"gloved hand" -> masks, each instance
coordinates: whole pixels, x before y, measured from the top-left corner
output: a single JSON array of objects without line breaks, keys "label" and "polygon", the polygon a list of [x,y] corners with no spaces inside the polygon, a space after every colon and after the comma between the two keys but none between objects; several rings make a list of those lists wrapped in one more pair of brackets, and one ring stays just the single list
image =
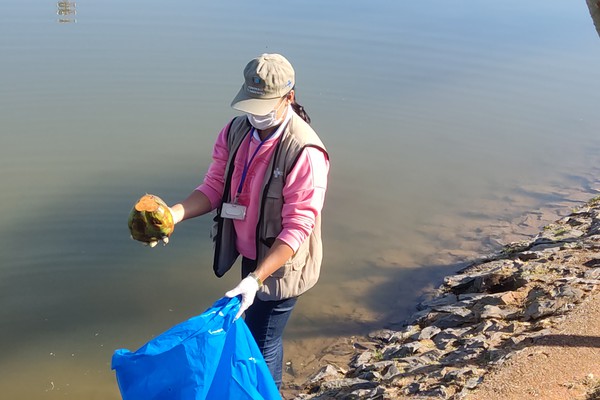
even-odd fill
[{"label": "gloved hand", "polygon": [[259,287],[258,281],[252,276],[248,276],[241,281],[235,288],[225,293],[225,296],[231,298],[240,295],[242,296],[240,308],[234,319],[234,321],[236,320],[252,305]]}]

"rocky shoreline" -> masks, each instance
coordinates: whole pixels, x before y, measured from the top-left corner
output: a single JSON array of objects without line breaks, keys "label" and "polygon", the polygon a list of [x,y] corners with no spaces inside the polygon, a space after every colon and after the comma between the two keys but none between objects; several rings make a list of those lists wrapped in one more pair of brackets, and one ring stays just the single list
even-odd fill
[{"label": "rocky shoreline", "polygon": [[474,261],[455,275],[447,276],[432,298],[419,304],[416,313],[409,317],[400,330],[381,330],[371,333],[366,341],[353,344],[358,350],[348,365],[327,365],[309,379],[296,400],[349,399],[462,399],[481,383],[486,374],[538,339],[544,337],[576,305],[598,290],[600,283],[600,196],[591,200],[568,215],[547,226],[533,239],[509,244],[499,252]]}]

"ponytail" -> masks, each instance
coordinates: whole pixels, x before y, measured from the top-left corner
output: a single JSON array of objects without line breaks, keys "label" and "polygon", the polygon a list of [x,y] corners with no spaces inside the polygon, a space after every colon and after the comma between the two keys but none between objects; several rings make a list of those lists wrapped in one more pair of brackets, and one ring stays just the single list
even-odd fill
[{"label": "ponytail", "polygon": [[297,102],[294,95],[294,100],[291,104],[292,107],[296,114],[302,118],[307,124],[310,124],[311,120],[311,119],[307,113],[303,106],[298,103]]}]

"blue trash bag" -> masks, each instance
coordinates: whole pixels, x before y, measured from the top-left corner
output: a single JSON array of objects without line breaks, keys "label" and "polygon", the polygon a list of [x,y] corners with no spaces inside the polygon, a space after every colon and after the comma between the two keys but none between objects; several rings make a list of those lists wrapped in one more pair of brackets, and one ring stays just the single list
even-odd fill
[{"label": "blue trash bag", "polygon": [[233,320],[240,306],[240,297],[229,298],[223,297],[202,314],[177,325],[155,338],[133,353],[125,349],[116,350],[112,358],[112,369],[116,371],[116,377],[123,400],[146,400],[159,399],[163,400],[240,399],[267,400],[282,399],[260,351],[245,322],[241,318]]}]

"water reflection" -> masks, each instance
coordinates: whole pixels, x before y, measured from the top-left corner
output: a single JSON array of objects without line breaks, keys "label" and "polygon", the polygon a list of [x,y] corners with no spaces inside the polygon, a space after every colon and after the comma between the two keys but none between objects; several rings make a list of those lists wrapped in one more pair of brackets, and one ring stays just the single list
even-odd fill
[{"label": "water reflection", "polygon": [[73,23],[77,22],[75,18],[76,13],[76,3],[68,1],[58,1],[57,4],[57,15],[59,15],[58,23]]}]

